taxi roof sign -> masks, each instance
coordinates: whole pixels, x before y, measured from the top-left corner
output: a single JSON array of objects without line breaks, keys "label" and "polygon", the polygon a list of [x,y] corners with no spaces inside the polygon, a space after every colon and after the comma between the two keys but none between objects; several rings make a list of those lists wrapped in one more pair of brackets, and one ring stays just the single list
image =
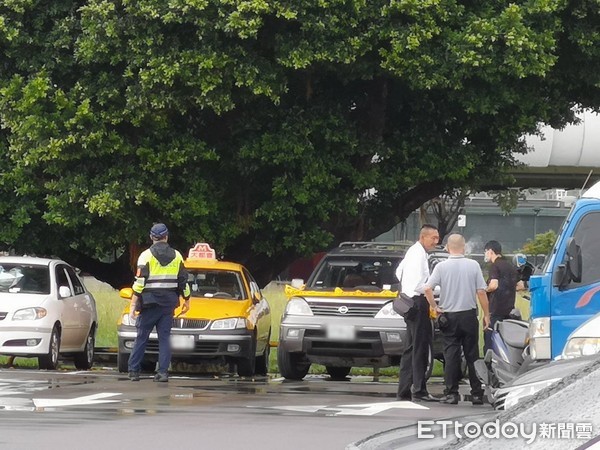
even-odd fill
[{"label": "taxi roof sign", "polygon": [[189,249],[188,255],[188,259],[216,259],[216,254],[215,250],[211,248],[209,244],[205,243],[196,243],[194,247]]}]

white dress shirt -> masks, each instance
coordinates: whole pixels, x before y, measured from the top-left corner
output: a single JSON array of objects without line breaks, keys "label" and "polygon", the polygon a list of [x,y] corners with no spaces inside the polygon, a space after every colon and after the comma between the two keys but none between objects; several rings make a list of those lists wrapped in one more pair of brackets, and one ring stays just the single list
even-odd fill
[{"label": "white dress shirt", "polygon": [[404,258],[401,262],[396,270],[396,276],[400,283],[402,293],[412,297],[424,293],[424,285],[429,276],[428,254],[420,242],[415,242],[407,251]]}]

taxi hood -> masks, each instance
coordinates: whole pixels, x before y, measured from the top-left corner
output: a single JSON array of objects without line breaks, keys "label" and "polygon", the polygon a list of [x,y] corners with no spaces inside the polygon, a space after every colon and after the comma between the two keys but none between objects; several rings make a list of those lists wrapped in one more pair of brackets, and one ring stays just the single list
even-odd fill
[{"label": "taxi hood", "polygon": [[[213,320],[232,317],[248,317],[253,305],[252,301],[248,299],[244,300],[237,300],[213,298],[206,298],[190,297],[190,310],[181,317],[189,319],[208,319]],[[179,314],[181,308],[175,309],[175,315]]]}]

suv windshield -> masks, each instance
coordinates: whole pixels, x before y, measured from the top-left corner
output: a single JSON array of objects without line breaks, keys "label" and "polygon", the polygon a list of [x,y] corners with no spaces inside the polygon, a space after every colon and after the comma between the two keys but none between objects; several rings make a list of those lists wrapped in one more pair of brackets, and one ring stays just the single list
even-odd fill
[{"label": "suv windshield", "polygon": [[308,280],[308,288],[315,289],[333,289],[337,287],[348,290],[365,290],[378,291],[384,289],[397,289],[398,282],[395,276],[395,271],[400,261],[400,257],[373,256],[327,255],[324,259],[317,272]]},{"label": "suv windshield", "polygon": [[46,295],[50,293],[50,284],[49,271],[47,266],[24,265],[3,263],[0,267],[0,292],[36,294],[42,294]]},{"label": "suv windshield", "polygon": [[192,292],[191,297],[209,297],[233,299],[238,300],[248,298],[241,278],[241,274],[234,271],[216,270],[188,269],[188,280]]}]

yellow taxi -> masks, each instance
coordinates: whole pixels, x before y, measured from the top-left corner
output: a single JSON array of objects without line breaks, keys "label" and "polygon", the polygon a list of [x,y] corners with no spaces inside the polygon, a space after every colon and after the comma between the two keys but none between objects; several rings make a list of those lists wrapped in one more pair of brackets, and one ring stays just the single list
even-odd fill
[{"label": "yellow taxi", "polygon": [[[190,308],[186,313],[181,314],[181,307],[176,309],[171,332],[172,361],[184,360],[188,362],[205,361],[212,358],[222,358],[236,364],[238,376],[250,376],[256,374],[267,375],[270,350],[269,344],[271,328],[270,308],[257,283],[248,270],[242,264],[217,260],[213,249],[207,243],[199,243],[190,249],[184,264],[188,272],[188,281],[191,289]],[[124,310],[118,324],[118,368],[120,372],[127,372],[129,357],[133,347],[136,335],[135,324],[129,321],[129,303]],[[154,369],[158,356],[158,340],[156,332],[152,332],[149,339],[142,368],[149,371]],[[125,288],[120,291],[120,297],[131,298],[132,292],[130,288]]]}]

